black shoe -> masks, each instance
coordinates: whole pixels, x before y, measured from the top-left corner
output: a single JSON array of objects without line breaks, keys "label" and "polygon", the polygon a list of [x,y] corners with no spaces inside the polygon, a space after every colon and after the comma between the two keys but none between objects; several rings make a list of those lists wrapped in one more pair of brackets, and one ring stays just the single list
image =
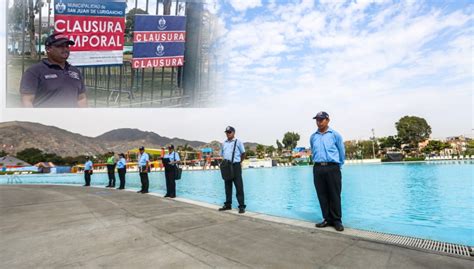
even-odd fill
[{"label": "black shoe", "polygon": [[176,198],[176,196],[169,196],[169,198]]},{"label": "black shoe", "polygon": [[148,191],[144,191],[140,192],[143,194],[150,193]]},{"label": "black shoe", "polygon": [[331,225],[325,220],[324,220],[321,222],[316,224],[315,227],[319,228],[323,228]]},{"label": "black shoe", "polygon": [[245,213],[245,208],[239,208],[239,209],[238,213],[241,214]]},{"label": "black shoe", "polygon": [[167,198],[171,196],[170,195],[167,194],[163,197]]},{"label": "black shoe", "polygon": [[142,193],[141,189],[140,191],[137,191],[137,193]]},{"label": "black shoe", "polygon": [[109,188],[112,186],[108,185],[104,187]]},{"label": "black shoe", "polygon": [[120,187],[116,189],[121,190],[126,189],[124,188],[120,188]]},{"label": "black shoe", "polygon": [[335,230],[339,232],[344,231],[344,225],[343,227],[342,223],[338,222],[334,224],[334,226]]},{"label": "black shoe", "polygon": [[231,207],[229,206],[224,205],[224,206],[218,209],[218,211],[222,211],[231,210]]},{"label": "black shoe", "polygon": [[83,185],[83,186],[87,187],[85,186],[91,186],[89,185]]}]

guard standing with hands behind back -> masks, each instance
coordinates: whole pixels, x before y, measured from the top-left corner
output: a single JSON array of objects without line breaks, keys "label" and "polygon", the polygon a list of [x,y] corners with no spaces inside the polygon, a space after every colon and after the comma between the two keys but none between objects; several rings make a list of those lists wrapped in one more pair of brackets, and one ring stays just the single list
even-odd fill
[{"label": "guard standing with hands behind back", "polygon": [[145,151],[145,149],[142,145],[139,149],[139,154],[140,152],[138,165],[139,167],[139,173],[141,181],[142,186],[140,191],[136,192],[139,193],[148,193],[149,183],[148,173],[149,171],[149,156]]},{"label": "guard standing with hands behind back", "polygon": [[345,150],[342,136],[337,132],[328,126],[330,120],[328,113],[321,111],[315,117],[318,130],[311,136],[310,141],[314,165],[313,170],[313,179],[324,220],[315,226],[321,228],[329,226],[333,226],[338,231],[343,231],[342,219],[341,200],[342,181],[341,168],[344,163],[345,157]]},{"label": "guard standing with hands behind back", "polygon": [[125,154],[124,153],[120,153],[119,156],[119,160],[117,163],[117,170],[119,175],[120,185],[118,189],[125,189],[125,186],[126,164]]},{"label": "guard standing with hands behind back", "polygon": [[84,165],[84,169],[85,185],[83,186],[90,186],[91,178],[91,176],[93,172],[93,164],[89,157],[87,155],[86,157],[86,161]]},{"label": "guard standing with hands behind back", "polygon": [[109,152],[109,156],[107,159],[107,169],[109,182],[107,186],[105,187],[109,187],[111,188],[115,187],[116,180],[115,175],[115,169],[116,165],[115,158],[115,153],[113,152]]}]

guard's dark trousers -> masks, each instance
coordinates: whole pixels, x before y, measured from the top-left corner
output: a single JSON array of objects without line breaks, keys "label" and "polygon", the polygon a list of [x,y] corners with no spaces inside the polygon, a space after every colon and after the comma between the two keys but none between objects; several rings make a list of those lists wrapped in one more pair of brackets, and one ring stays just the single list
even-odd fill
[{"label": "guard's dark trousers", "polygon": [[166,187],[167,189],[166,196],[173,197],[177,196],[176,195],[176,190],[175,173],[175,169],[165,169]]},{"label": "guard's dark trousers", "polygon": [[125,188],[125,185],[126,181],[125,183],[126,168],[120,168],[118,169],[119,181],[120,179],[120,184],[119,188],[121,189]]},{"label": "guard's dark trousers", "polygon": [[91,179],[91,175],[89,171],[84,171],[85,182],[85,186],[90,186]]},{"label": "guard's dark trousers", "polygon": [[235,163],[233,164],[234,174],[234,178],[230,180],[225,180],[225,185],[226,199],[225,206],[226,206],[230,207],[232,203],[232,194],[233,188],[232,184],[234,184],[236,189],[236,197],[238,201],[239,205],[239,208],[245,208],[246,206],[244,200],[244,193],[242,175],[242,171],[241,164],[239,163]]},{"label": "guard's dark trousers", "polygon": [[323,217],[328,223],[332,224],[336,222],[342,223],[341,200],[342,179],[341,172],[339,165],[335,164],[333,165],[324,166],[320,166],[314,165],[313,170],[314,182]]},{"label": "guard's dark trousers", "polygon": [[141,173],[143,172],[139,173],[141,181],[142,187],[141,192],[148,192],[149,184],[148,173]]},{"label": "guard's dark trousers", "polygon": [[115,179],[115,174],[114,169],[115,171],[115,165],[107,165],[107,169],[109,181],[108,187],[109,186],[115,187],[116,177]]}]

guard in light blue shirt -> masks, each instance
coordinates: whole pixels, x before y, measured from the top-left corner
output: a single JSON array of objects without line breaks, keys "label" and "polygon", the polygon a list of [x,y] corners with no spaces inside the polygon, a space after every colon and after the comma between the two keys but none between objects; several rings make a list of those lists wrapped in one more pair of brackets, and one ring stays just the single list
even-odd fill
[{"label": "guard in light blue shirt", "polygon": [[176,182],[175,182],[178,165],[180,162],[180,158],[179,154],[175,151],[174,146],[175,145],[172,145],[168,146],[168,154],[166,154],[163,158],[163,162],[165,169],[165,173],[166,185],[167,191],[165,197],[174,198],[176,197]]},{"label": "guard in light blue shirt", "polygon": [[139,148],[139,154],[140,152],[138,164],[139,168],[139,173],[141,181],[142,186],[140,191],[137,192],[140,193],[148,193],[149,183],[148,173],[149,171],[149,155],[145,152],[145,148],[143,146]]},{"label": "guard in light blue shirt", "polygon": [[84,165],[84,169],[85,185],[83,186],[90,186],[91,178],[92,173],[93,175],[93,164],[89,157],[86,157],[86,161]]},{"label": "guard in light blue shirt", "polygon": [[124,152],[119,154],[119,159],[117,163],[117,168],[119,176],[120,184],[119,188],[116,189],[125,189],[126,179],[125,180],[126,170],[126,161]]},{"label": "guard in light blue shirt", "polygon": [[223,162],[229,162],[232,167],[233,174],[232,178],[224,179],[225,184],[226,200],[222,208],[219,208],[219,211],[231,210],[232,198],[232,183],[234,183],[236,190],[236,195],[239,205],[239,213],[245,213],[246,206],[244,200],[244,192],[242,174],[242,168],[241,163],[245,158],[245,149],[243,143],[239,140],[235,138],[235,130],[232,126],[228,126],[225,131],[227,138],[228,139],[223,142],[221,150],[221,155],[223,158]]},{"label": "guard in light blue shirt", "polygon": [[315,226],[321,228],[329,226],[333,226],[338,231],[343,231],[342,219],[341,200],[342,179],[341,168],[344,163],[345,155],[344,143],[341,135],[329,127],[329,114],[323,111],[318,113],[315,117],[318,130],[311,136],[310,141],[314,165],[313,170],[313,178],[321,209],[324,220]]}]

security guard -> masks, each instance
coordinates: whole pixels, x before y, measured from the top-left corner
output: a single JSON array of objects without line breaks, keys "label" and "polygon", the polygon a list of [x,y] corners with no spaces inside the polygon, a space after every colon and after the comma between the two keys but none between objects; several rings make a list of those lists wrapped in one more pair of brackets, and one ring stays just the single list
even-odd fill
[{"label": "security guard", "polygon": [[47,58],[38,63],[33,65],[26,70],[22,77],[20,87],[21,99],[24,107],[61,107],[66,108],[83,107],[87,107],[86,88],[80,70],[67,62],[70,52],[69,46],[74,44],[73,40],[69,40],[67,36],[61,33],[51,34],[46,40],[45,43]]},{"label": "security guard", "polygon": [[145,151],[145,149],[142,145],[139,149],[139,154],[140,152],[138,164],[139,168],[139,174],[141,181],[141,190],[136,193],[148,193],[149,183],[148,173],[150,169],[149,164],[149,156]]},{"label": "security guard", "polygon": [[[245,213],[246,206],[244,202],[244,193],[241,162],[245,159],[245,149],[242,141],[235,139],[235,129],[229,125],[225,130],[226,135],[228,139],[223,142],[221,150],[221,155],[223,159],[231,162],[233,167],[234,174],[232,179],[223,181],[225,182],[226,201],[223,206],[224,207],[219,208],[219,211],[231,210],[232,198],[232,183],[234,183],[236,190],[236,195],[239,205],[239,213]],[[232,160],[232,155],[234,157]]]},{"label": "security guard", "polygon": [[116,180],[115,175],[115,169],[116,165],[115,158],[115,154],[114,152],[110,152],[109,155],[110,155],[107,159],[106,166],[107,164],[107,169],[109,182],[107,186],[105,186],[111,188],[115,187]]},{"label": "security guard", "polygon": [[169,147],[168,145],[168,154],[164,155],[164,159],[167,159],[164,166],[165,166],[165,171],[166,185],[167,191],[165,197],[174,198],[176,197],[176,188],[175,175],[177,167],[177,164],[181,163],[180,162],[180,157],[178,153],[174,150],[174,145],[170,145]]},{"label": "security guard", "polygon": [[83,186],[90,186],[91,178],[91,176],[93,172],[93,164],[89,157],[87,155],[86,160],[86,161],[84,165],[84,169],[85,185]]},{"label": "security guard", "polygon": [[120,186],[116,189],[125,189],[125,184],[126,166],[126,162],[125,155],[122,153],[120,153],[119,156],[119,160],[117,163],[117,169],[119,177],[120,182]]},{"label": "security guard", "polygon": [[342,223],[341,196],[342,183],[341,168],[344,163],[345,157],[345,150],[342,136],[328,125],[330,120],[328,113],[321,111],[315,117],[318,130],[310,137],[310,142],[314,164],[313,171],[313,179],[324,220],[315,226],[321,228],[329,226],[334,226],[335,230],[340,231],[344,230]]}]

